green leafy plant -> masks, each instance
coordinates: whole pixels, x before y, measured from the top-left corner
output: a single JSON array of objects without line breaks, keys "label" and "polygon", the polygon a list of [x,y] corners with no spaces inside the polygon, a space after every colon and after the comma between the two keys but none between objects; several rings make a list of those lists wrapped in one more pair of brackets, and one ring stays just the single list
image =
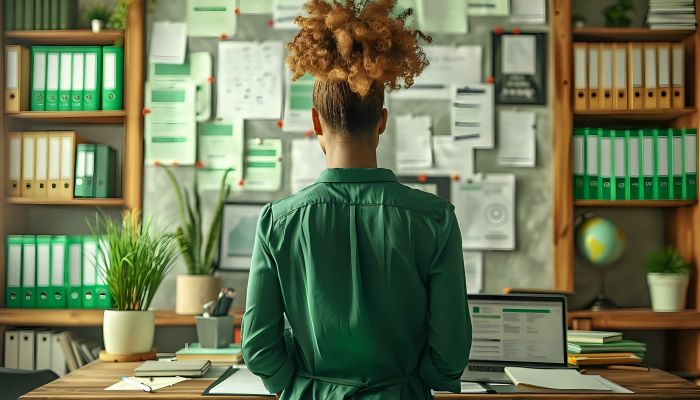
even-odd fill
[{"label": "green leafy plant", "polygon": [[651,253],[646,262],[645,266],[647,273],[657,273],[678,274],[689,275],[691,271],[688,263],[680,254],[677,250],[671,247]]},{"label": "green leafy plant", "polygon": [[633,9],[632,0],[618,0],[617,2],[603,9],[603,13],[605,17],[605,23],[607,27],[629,27],[632,21],[626,14]]},{"label": "green leafy plant", "polygon": [[92,20],[98,20],[106,22],[110,19],[113,13],[108,7],[102,4],[93,4],[95,5],[88,6],[83,13],[83,18],[85,22],[89,24]]},{"label": "green leafy plant", "polygon": [[172,268],[177,255],[177,248],[174,235],[152,229],[150,219],[142,224],[140,212],[132,210],[124,212],[120,225],[101,212],[96,215],[94,224],[87,222],[93,234],[99,237],[100,242],[108,246],[99,246],[97,257],[100,275],[107,284],[116,309],[122,311],[134,311],[147,310],[164,278]]},{"label": "green leafy plant", "polygon": [[[122,30],[126,29],[128,12],[131,4],[133,0],[118,0],[113,13],[112,14],[107,23],[107,28],[117,30]],[[152,12],[155,8],[157,6],[158,0],[148,0],[148,11]]]},{"label": "green leafy plant", "polygon": [[175,235],[180,248],[180,252],[186,264],[189,275],[211,275],[214,271],[215,261],[214,257],[220,237],[223,215],[223,209],[230,192],[230,186],[226,182],[232,169],[226,170],[222,179],[217,201],[214,211],[214,216],[205,241],[203,235],[201,208],[201,198],[197,190],[191,195],[187,189],[181,186],[172,172],[168,167],[163,166],[175,193],[179,211],[180,223]]}]

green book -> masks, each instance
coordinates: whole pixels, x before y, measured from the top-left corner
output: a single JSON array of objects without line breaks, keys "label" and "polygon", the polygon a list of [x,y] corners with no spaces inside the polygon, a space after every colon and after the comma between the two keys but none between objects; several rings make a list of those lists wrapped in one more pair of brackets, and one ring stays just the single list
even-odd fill
[{"label": "green book", "polygon": [[106,145],[95,145],[95,163],[94,180],[95,192],[94,197],[99,198],[111,198],[116,197],[116,151]]},{"label": "green book", "polygon": [[669,143],[670,139],[667,132],[659,129],[653,129],[655,145],[655,157],[656,161],[655,170],[655,174],[657,181],[655,200],[666,200],[670,198],[669,162],[672,161],[672,149]]},{"label": "green book", "polygon": [[684,163],[684,185],[682,197],[684,199],[696,199],[698,194],[697,183],[697,129],[684,129],[683,132],[685,146]]},{"label": "green book", "polygon": [[46,78],[45,111],[58,111],[59,100],[60,62],[61,48],[56,46],[51,46],[46,48],[47,50],[47,67]]},{"label": "green book", "polygon": [[103,68],[102,77],[102,110],[122,110],[123,106],[123,73],[124,69],[123,52],[123,47],[109,46],[103,47],[103,60],[102,64]]},{"label": "green book", "polygon": [[51,236],[43,235],[36,235],[36,308],[50,308],[50,293],[51,295],[50,278],[51,252]]},{"label": "green book", "polygon": [[186,347],[181,349],[176,352],[176,356],[181,355],[208,355],[215,354],[230,355],[241,354],[241,348],[239,345],[231,343],[228,347],[224,348],[202,348],[199,343],[195,342],[190,344]]},{"label": "green book", "polygon": [[107,239],[103,237],[98,239],[98,252],[96,268],[97,270],[96,299],[95,307],[101,309],[107,309],[112,308],[112,299],[106,279],[106,271],[108,266],[105,261],[109,259],[109,243]]},{"label": "green book", "polygon": [[67,308],[73,309],[82,307],[82,237],[78,236],[67,236],[67,245],[68,249],[67,254],[68,258],[65,264],[68,268],[68,282],[67,291],[68,295],[66,301]]},{"label": "green book", "polygon": [[59,0],[59,24],[58,29],[64,30],[73,29],[76,23],[77,7],[77,0]]},{"label": "green book", "polygon": [[34,0],[21,0],[24,4],[24,15],[23,28],[26,30],[34,30]]},{"label": "green book", "polygon": [[[27,0],[14,0],[14,5],[15,18],[14,19],[15,30],[25,30],[24,21],[24,5]],[[9,0],[9,1],[13,1],[13,0]]]},{"label": "green book", "polygon": [[598,129],[599,141],[599,174],[598,195],[598,199],[603,200],[612,200],[612,187],[613,161],[614,154],[613,150],[612,131],[608,129]]},{"label": "green book", "polygon": [[60,20],[59,4],[60,0],[50,0],[49,17],[50,25],[49,29],[54,30],[59,30],[59,18]]},{"label": "green book", "polygon": [[623,352],[646,353],[646,344],[642,342],[626,340],[616,342],[608,343],[592,343],[570,342],[567,343],[567,351],[574,354],[591,353],[618,352]]},{"label": "green book", "polygon": [[4,7],[3,12],[4,20],[4,26],[6,31],[10,31],[15,29],[15,0],[4,0]]},{"label": "green book", "polygon": [[585,199],[588,191],[584,184],[586,175],[585,164],[585,131],[581,128],[574,128],[573,132],[572,147],[573,158],[572,162],[574,199]]},{"label": "green book", "polygon": [[70,47],[60,47],[59,87],[58,94],[58,111],[71,111],[72,69],[72,63],[73,53]]},{"label": "green book", "polygon": [[97,270],[96,258],[97,256],[97,241],[95,237],[91,236],[84,236],[83,239],[82,258],[82,308],[96,308]]},{"label": "green book", "polygon": [[51,264],[50,266],[51,274],[49,307],[57,309],[66,308],[68,277],[68,240],[67,236],[53,236],[51,239]]},{"label": "green book", "polygon": [[669,199],[679,200],[683,199],[684,173],[684,156],[685,154],[683,132],[682,130],[675,130],[670,128],[666,131],[669,138],[669,144],[671,148],[669,152],[670,156],[669,163]]},{"label": "green book", "polygon": [[613,170],[611,181],[611,200],[629,200],[629,188],[628,184],[629,180],[629,175],[627,155],[626,151],[627,147],[626,130],[611,130],[613,150],[612,153],[613,160],[612,164]]},{"label": "green book", "polygon": [[102,63],[102,47],[85,47],[84,87],[83,96],[83,110],[90,111],[99,110],[101,105],[100,100],[101,91],[102,71],[101,65]]},{"label": "green book", "polygon": [[22,308],[34,308],[36,305],[36,237],[32,235],[24,235],[22,238],[22,287],[20,303]]},{"label": "green book", "polygon": [[584,180],[585,199],[598,199],[598,188],[599,184],[598,180],[599,176],[599,139],[597,130],[590,128],[584,128],[585,142],[585,163],[586,161]]},{"label": "green book", "polygon": [[42,28],[43,16],[43,0],[34,0],[34,14],[33,29],[37,30],[41,30]]},{"label": "green book", "polygon": [[51,0],[42,0],[42,18],[41,29],[44,30],[49,30],[50,28],[50,20]]},{"label": "green book", "polygon": [[46,88],[47,53],[47,48],[43,46],[33,46],[31,49],[31,96],[30,107],[31,111],[45,111],[46,101],[45,102]]},{"label": "green book", "polygon": [[643,189],[641,193],[644,196],[639,200],[649,200],[658,199],[658,180],[655,172],[657,163],[656,156],[654,133],[652,129],[643,129],[641,132],[641,154]]},{"label": "green book", "polygon": [[19,308],[21,303],[22,261],[22,250],[23,240],[22,236],[16,235],[8,235],[6,239],[6,276],[5,307],[10,308]]},{"label": "green book", "polygon": [[626,157],[627,161],[626,166],[628,173],[626,177],[626,185],[628,188],[627,194],[630,196],[625,199],[627,200],[637,200],[641,199],[641,189],[643,186],[643,182],[641,170],[642,166],[640,160],[641,160],[640,133],[640,129],[626,129],[625,131],[626,147]]},{"label": "green book", "polygon": [[86,195],[88,192],[86,188],[85,170],[86,168],[86,148],[87,144],[78,144],[77,147],[75,159],[74,190],[74,197],[79,198],[87,197]]},{"label": "green book", "polygon": [[82,47],[74,47],[72,50],[72,68],[71,101],[71,111],[83,111],[84,77],[85,54]]}]

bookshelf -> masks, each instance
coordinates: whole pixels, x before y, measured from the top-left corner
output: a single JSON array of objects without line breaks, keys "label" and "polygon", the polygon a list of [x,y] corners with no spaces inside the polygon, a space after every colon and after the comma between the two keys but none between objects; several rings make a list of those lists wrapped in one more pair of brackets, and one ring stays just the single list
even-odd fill
[{"label": "bookshelf", "polygon": [[[143,85],[145,73],[145,0],[132,0],[127,19],[127,31],[103,31],[97,34],[87,30],[15,31],[3,32],[0,36],[0,45],[19,44],[26,46],[41,45],[52,45],[99,46],[124,44],[124,111],[36,112],[4,113],[0,121],[0,131],[3,135],[0,145],[3,163],[7,160],[7,132],[30,130],[74,130],[80,135],[82,131],[101,132],[104,125],[114,125],[123,133],[119,138],[109,138],[120,142],[121,176],[121,197],[108,199],[98,198],[62,200],[6,197],[5,164],[0,178],[0,195],[4,200],[0,206],[0,228],[2,235],[0,242],[0,305],[4,306],[5,293],[5,238],[7,234],[39,234],[44,233],[39,222],[27,223],[27,217],[40,207],[42,215],[60,215],[67,210],[88,216],[99,208],[115,210],[141,208],[142,193],[143,145]],[[25,309],[9,309],[0,307],[0,344],[5,326],[60,326],[69,327],[101,325],[103,310]],[[167,312],[157,312],[157,323],[162,326],[182,326],[194,324],[194,317],[191,322]],[[4,50],[0,56],[0,84],[4,87]],[[110,135],[97,134],[98,142]],[[5,109],[0,99],[0,111]]]},{"label": "bookshelf", "polygon": [[[622,309],[595,312],[577,311],[570,313],[572,325],[581,329],[619,329],[672,330],[667,341],[669,367],[700,377],[700,280],[698,276],[700,272],[700,204],[696,201],[622,201],[574,200],[572,187],[572,131],[575,126],[592,125],[609,127],[624,126],[628,124],[677,128],[698,128],[700,122],[697,107],[700,103],[700,44],[700,31],[653,30],[642,28],[588,28],[572,29],[572,0],[553,0],[551,10],[553,52],[556,56],[553,67],[554,106],[553,181],[553,245],[554,285],[557,290],[574,291],[574,218],[582,208],[608,207],[619,208],[639,207],[663,208],[666,242],[677,248],[694,266],[695,272],[691,280],[686,311],[675,313],[656,313],[650,310]],[[686,108],[681,110],[607,111],[573,112],[573,43],[577,41],[603,42],[654,41],[682,42],[686,48]],[[696,7],[696,20],[700,14],[700,7]]]}]

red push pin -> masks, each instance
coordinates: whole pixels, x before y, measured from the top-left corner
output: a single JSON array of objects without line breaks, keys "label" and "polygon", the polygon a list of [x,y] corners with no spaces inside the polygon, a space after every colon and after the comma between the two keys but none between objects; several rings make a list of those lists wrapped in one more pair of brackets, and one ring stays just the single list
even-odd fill
[{"label": "red push pin", "polygon": [[215,78],[213,76],[209,76],[207,79],[207,80],[209,84],[213,84],[215,82]]},{"label": "red push pin", "polygon": [[521,29],[519,28],[515,28],[512,30],[512,34],[514,35],[518,35],[521,34]]},{"label": "red push pin", "polygon": [[148,108],[144,108],[142,112],[143,115],[145,116],[151,113],[151,110]]},{"label": "red push pin", "polygon": [[239,7],[236,7],[234,11],[234,12],[236,16],[240,16],[241,12]]},{"label": "red push pin", "polygon": [[425,183],[427,180],[427,176],[425,175],[419,175],[417,178],[420,183]]},{"label": "red push pin", "polygon": [[159,167],[161,166],[161,162],[157,160],[153,162],[154,166]]},{"label": "red push pin", "polygon": [[305,134],[306,138],[307,138],[311,139],[313,136],[313,132],[309,130],[310,131],[306,131]]},{"label": "red push pin", "polygon": [[203,169],[204,167],[204,166],[203,162],[199,161],[195,164],[195,168],[199,169]]},{"label": "red push pin", "polygon": [[244,179],[240,179],[238,183],[238,185],[242,187],[242,185],[243,187],[245,183]]},{"label": "red push pin", "polygon": [[453,175],[452,178],[452,180],[456,182],[460,180],[462,178],[458,175]]},{"label": "red push pin", "polygon": [[221,33],[219,36],[220,40],[227,40],[228,38],[228,34],[224,33]]},{"label": "red push pin", "polygon": [[277,127],[280,129],[282,129],[284,124],[282,120],[278,120],[277,123]]},{"label": "red push pin", "polygon": [[494,29],[494,33],[498,34],[499,35],[504,33],[504,31],[503,27],[499,26],[496,26]]},{"label": "red push pin", "polygon": [[490,76],[486,78],[486,82],[490,84],[496,83],[495,82],[495,78],[492,76]]},{"label": "red push pin", "polygon": [[267,24],[268,26],[273,27],[274,23],[273,19],[271,17],[269,20],[268,18]]}]

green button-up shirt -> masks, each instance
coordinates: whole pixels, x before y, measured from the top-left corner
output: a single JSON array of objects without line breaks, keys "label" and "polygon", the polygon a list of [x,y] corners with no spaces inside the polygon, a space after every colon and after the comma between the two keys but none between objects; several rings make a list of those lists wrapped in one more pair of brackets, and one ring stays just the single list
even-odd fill
[{"label": "green button-up shirt", "polygon": [[[432,399],[430,389],[460,392],[459,378],[467,364],[471,343],[471,325],[469,317],[460,233],[453,206],[447,200],[401,185],[391,171],[383,169],[329,169],[323,172],[316,183],[295,195],[265,206],[260,216],[248,287],[246,311],[243,320],[243,356],[250,370],[262,378],[267,388],[274,393],[284,391],[282,399]],[[291,336],[284,328],[285,313],[291,327]]]}]

